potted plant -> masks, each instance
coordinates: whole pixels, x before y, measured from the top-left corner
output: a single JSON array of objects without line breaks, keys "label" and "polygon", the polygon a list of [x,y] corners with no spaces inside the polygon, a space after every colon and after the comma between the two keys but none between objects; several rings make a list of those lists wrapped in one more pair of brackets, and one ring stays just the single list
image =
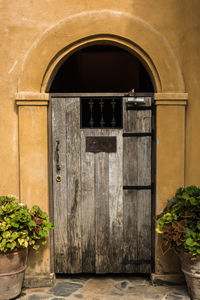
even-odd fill
[{"label": "potted plant", "polygon": [[190,186],[185,188],[179,188],[176,192],[174,197],[169,201],[164,209],[156,218],[158,222],[157,224],[156,231],[161,234],[163,239],[162,241],[161,248],[164,255],[169,249],[173,248],[179,255],[181,262],[181,267],[186,279],[187,284],[190,296],[194,299],[200,299],[200,188],[194,186]]},{"label": "potted plant", "polygon": [[0,269],[0,299],[10,299],[19,295],[21,291],[26,264],[28,251],[28,247],[32,247],[36,250],[39,248],[41,243],[44,244],[47,242],[48,233],[49,229],[53,229],[54,227],[52,223],[47,221],[48,215],[37,206],[33,206],[30,211],[27,206],[17,202],[15,196],[0,196]]}]

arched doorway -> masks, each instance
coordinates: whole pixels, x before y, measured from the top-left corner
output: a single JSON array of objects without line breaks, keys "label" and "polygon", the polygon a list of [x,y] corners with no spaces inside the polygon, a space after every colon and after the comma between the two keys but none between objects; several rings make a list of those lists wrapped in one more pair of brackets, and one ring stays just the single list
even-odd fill
[{"label": "arched doorway", "polygon": [[[58,69],[63,58],[86,45],[93,45],[99,43],[108,43],[128,49],[142,59],[152,75],[156,92],[154,96],[156,109],[156,192],[156,206],[158,210],[163,207],[166,199],[170,198],[176,188],[184,185],[185,162],[184,158],[185,132],[185,108],[187,103],[188,95],[185,91],[185,86],[182,72],[173,48],[159,32],[145,21],[123,12],[105,10],[99,11],[95,10],[67,17],[45,31],[35,42],[24,57],[18,79],[16,99],[16,105],[18,106],[19,118],[20,198],[23,203],[35,204],[36,198],[39,205],[43,204],[43,209],[48,210],[50,204],[51,212],[51,192],[49,196],[48,172],[52,169],[48,167],[49,160],[48,149],[47,145],[48,137],[48,113],[51,107],[49,99],[50,95],[48,91],[55,74]],[[38,275],[38,266],[44,276],[54,271],[51,252],[52,247],[48,246],[45,252],[41,254],[41,261],[39,265],[37,255],[31,257],[32,265],[36,264],[29,273]],[[160,254],[159,243],[156,243],[155,272],[161,273],[176,272],[175,264],[169,264],[168,259]],[[25,136],[29,136],[28,142]],[[27,152],[27,143],[29,147]],[[50,185],[52,180],[51,176]]]},{"label": "arched doorway", "polygon": [[[131,53],[121,48],[109,45],[95,45],[81,49],[74,53],[63,63],[53,79],[50,90],[52,101],[52,136],[54,157],[53,162],[53,194],[55,233],[54,231],[55,273],[151,273],[153,267],[152,217],[153,213],[152,184],[152,163],[153,111],[152,95],[154,91],[150,76],[138,58]],[[137,92],[128,97],[128,92],[133,89]]]}]

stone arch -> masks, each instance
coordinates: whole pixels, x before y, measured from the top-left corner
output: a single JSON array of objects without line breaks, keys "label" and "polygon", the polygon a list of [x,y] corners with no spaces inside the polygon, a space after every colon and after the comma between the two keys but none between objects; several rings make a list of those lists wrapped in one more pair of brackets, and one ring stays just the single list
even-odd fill
[{"label": "stone arch", "polygon": [[161,34],[148,24],[142,20],[134,16],[121,12],[109,10],[103,10],[99,11],[89,11],[71,16],[61,21],[46,31],[32,46],[25,58],[18,81],[18,92],[48,92],[48,86],[57,69],[65,58],[79,48],[89,45],[105,42],[119,46],[133,52],[146,66],[154,82],[156,92],[177,92],[185,92],[183,77],[176,57],[169,43]]}]

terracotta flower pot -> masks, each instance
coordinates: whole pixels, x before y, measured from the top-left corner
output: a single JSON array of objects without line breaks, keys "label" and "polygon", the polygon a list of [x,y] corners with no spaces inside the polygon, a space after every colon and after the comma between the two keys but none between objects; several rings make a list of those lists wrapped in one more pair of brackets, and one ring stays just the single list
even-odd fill
[{"label": "terracotta flower pot", "polygon": [[9,299],[17,297],[21,292],[21,291],[26,265],[28,251],[29,250],[25,248],[11,253],[0,254],[0,299]]},{"label": "terracotta flower pot", "polygon": [[193,257],[189,254],[184,252],[179,255],[181,262],[181,268],[185,276],[185,277],[187,284],[189,294],[193,300],[199,300],[200,298],[200,256],[196,257],[198,258],[194,260],[190,259]]}]

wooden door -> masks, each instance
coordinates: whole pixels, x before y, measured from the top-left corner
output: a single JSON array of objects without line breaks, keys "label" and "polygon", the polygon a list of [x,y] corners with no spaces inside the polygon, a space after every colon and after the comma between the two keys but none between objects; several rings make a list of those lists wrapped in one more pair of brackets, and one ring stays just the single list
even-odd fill
[{"label": "wooden door", "polygon": [[[52,150],[54,155],[53,160],[53,194],[55,230],[54,235],[55,273],[150,273],[152,264],[151,213],[151,188],[152,182],[151,178],[152,114],[151,97],[145,97],[145,103],[141,105],[130,105],[126,103],[126,99],[121,97],[91,97],[87,101],[89,118],[84,125],[85,112],[84,98],[76,97],[66,98],[52,98]],[[108,109],[111,115],[110,128],[103,118],[103,105],[106,105],[106,117],[108,120]],[[94,116],[95,107],[93,103],[99,108],[101,116]],[[115,110],[121,118],[116,127]],[[101,125],[95,127],[95,117]],[[116,109],[113,102],[120,103]]]}]

